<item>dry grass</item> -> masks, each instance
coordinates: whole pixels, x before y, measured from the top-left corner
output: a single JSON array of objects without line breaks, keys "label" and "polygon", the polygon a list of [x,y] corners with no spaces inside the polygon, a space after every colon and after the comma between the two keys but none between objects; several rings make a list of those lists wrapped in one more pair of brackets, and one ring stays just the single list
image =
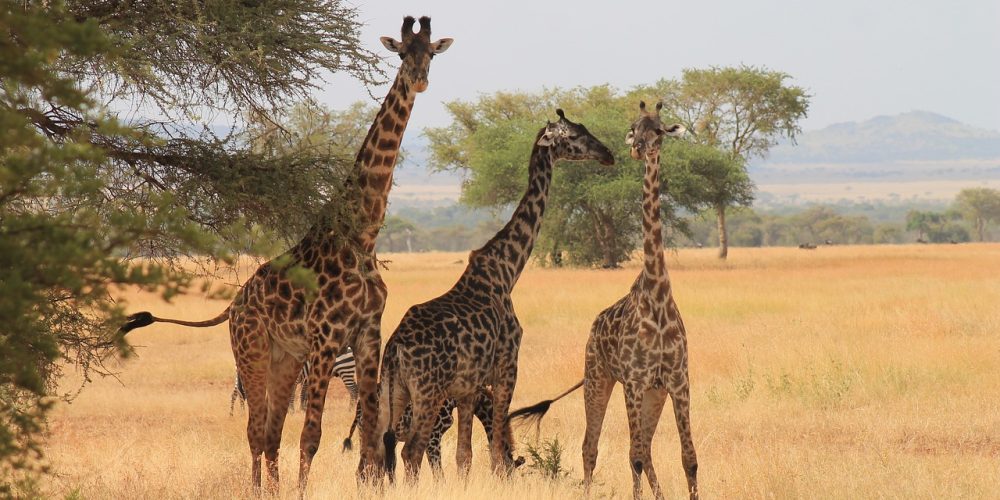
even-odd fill
[{"label": "dry grass", "polygon": [[[963,245],[959,246],[828,247],[809,252],[796,249],[735,249],[728,263],[716,262],[710,250],[686,250],[669,257],[676,296],[688,327],[691,356],[693,419],[703,495],[709,498],[921,498],[994,497],[1000,489],[1000,376],[1000,245]],[[86,498],[226,498],[248,495],[249,455],[244,432],[246,414],[227,415],[233,368],[225,325],[204,331],[158,324],[132,335],[140,356],[123,363],[121,381],[97,380],[71,405],[62,405],[52,418],[49,457],[59,474],[43,485],[53,496],[76,492]],[[556,395],[579,379],[589,324],[599,311],[625,293],[638,270],[634,266],[620,271],[528,269],[514,294],[525,331],[514,407]],[[521,473],[508,482],[491,477],[483,430],[476,425],[473,470],[467,483],[456,478],[453,431],[445,438],[446,480],[436,484],[426,470],[418,484],[392,487],[383,492],[387,498],[579,498],[580,450],[584,426],[582,396],[578,392],[555,406],[540,428],[543,439],[557,436],[567,449],[562,463],[571,470],[568,478],[555,481]],[[384,274],[390,290],[383,335],[386,339],[408,306],[433,297],[449,288],[463,268],[464,254],[384,255],[393,262]],[[340,452],[340,442],[351,418],[340,386],[328,399],[324,440],[314,465],[308,494],[315,499],[354,495],[357,454]],[[627,427],[620,388],[612,399],[601,442],[595,497],[629,498]],[[654,458],[669,498],[685,495],[673,416],[666,414],[654,442]],[[167,306],[149,295],[128,296],[132,310],[151,309],[158,314],[196,318],[213,316],[226,304],[186,296]],[[281,462],[282,497],[293,498],[302,415],[295,412],[287,422]],[[522,444],[534,438],[534,431],[519,432]]]}]

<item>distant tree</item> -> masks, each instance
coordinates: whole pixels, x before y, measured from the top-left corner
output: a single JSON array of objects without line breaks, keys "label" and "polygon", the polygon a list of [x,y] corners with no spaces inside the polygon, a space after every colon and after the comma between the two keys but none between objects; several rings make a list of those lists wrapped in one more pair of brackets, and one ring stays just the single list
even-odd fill
[{"label": "distant tree", "polygon": [[[635,116],[634,109],[640,99],[657,100],[655,89],[641,88],[622,94],[607,86],[566,90],[547,90],[536,94],[503,92],[481,97],[473,103],[457,101],[447,104],[453,123],[447,127],[425,130],[430,142],[432,167],[439,169],[457,169],[465,171],[468,177],[463,186],[462,202],[473,207],[499,207],[515,202],[523,194],[529,152],[538,129],[561,107],[572,120],[584,124],[616,154],[616,165],[612,167],[586,162],[555,169],[544,225],[534,255],[552,264],[561,264],[564,251],[570,264],[612,267],[629,258],[641,236],[641,219],[637,216],[641,200],[644,165],[631,159],[624,141],[624,133]],[[744,172],[734,170],[735,159],[703,147],[678,150],[688,155],[683,166],[676,162],[666,165],[670,151],[661,155],[661,175],[667,202],[663,204],[663,215],[668,238],[677,233],[684,234],[686,227],[680,216],[681,211],[694,212],[723,200],[735,204],[746,204],[751,186]]]},{"label": "distant tree", "polygon": [[[412,236],[417,227],[410,221],[397,215],[390,214],[385,217],[384,224],[378,243],[379,250],[391,252],[404,251],[412,252]],[[409,238],[411,242],[407,244]]]},{"label": "distant tree", "polygon": [[992,222],[1000,221],[1000,190],[985,188],[967,188],[958,193],[954,202],[955,208],[974,228],[978,241],[985,241],[986,225]]},{"label": "distant tree", "polygon": [[963,216],[956,211],[936,212],[913,210],[907,213],[906,225],[907,231],[918,231],[918,241],[937,243],[956,242],[963,242],[971,240],[967,229],[958,222]]},{"label": "distant tree", "polygon": [[425,133],[430,140],[432,165],[438,169],[459,169],[467,172],[468,178],[463,187],[462,202],[473,207],[500,207],[516,202],[524,191],[530,150],[537,131],[549,120],[555,119],[554,110],[561,106],[572,121],[583,123],[615,152],[617,161],[613,168],[590,162],[556,166],[548,200],[546,220],[534,254],[552,262],[561,261],[561,252],[567,251],[570,261],[577,264],[599,263],[610,268],[627,258],[635,243],[639,225],[636,214],[641,194],[641,165],[629,160],[623,137],[630,119],[628,114],[635,104],[626,108],[625,103],[610,87],[601,86],[588,89],[548,90],[536,94],[503,92],[482,97],[474,103],[456,101],[446,104],[453,121],[448,127],[428,129]]},{"label": "distant tree", "polygon": [[[793,140],[801,132],[799,121],[807,115],[809,97],[803,88],[788,84],[789,75],[762,68],[742,66],[685,70],[680,81],[660,81],[653,88],[664,96],[667,105],[696,135],[698,141],[725,151],[741,169],[752,159],[765,157],[770,149],[782,138]],[[728,254],[725,226],[725,211],[731,205],[717,204],[715,208],[719,226],[719,257],[725,259]]]},{"label": "distant tree", "polygon": [[893,224],[880,224],[874,228],[873,237],[873,243],[878,244],[894,244],[903,242],[904,233],[900,226]]},{"label": "distant tree", "polygon": [[906,216],[906,231],[917,231],[917,241],[923,241],[926,233],[930,231],[933,224],[939,223],[940,215],[935,213],[916,210],[910,210]]},{"label": "distant tree", "polygon": [[718,236],[721,248],[728,248],[728,242],[726,226],[726,208],[739,206],[747,207],[752,203],[755,186],[743,166],[741,158],[732,156],[711,145],[678,141],[671,141],[664,145],[661,157],[661,168],[668,180],[668,190],[680,204],[686,207],[706,207],[711,209],[716,216]]}]

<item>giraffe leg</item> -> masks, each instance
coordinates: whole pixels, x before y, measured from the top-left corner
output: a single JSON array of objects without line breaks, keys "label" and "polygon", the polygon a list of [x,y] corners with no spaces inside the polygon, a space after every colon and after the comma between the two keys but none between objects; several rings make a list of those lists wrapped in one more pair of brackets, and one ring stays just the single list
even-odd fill
[{"label": "giraffe leg", "polygon": [[380,331],[381,313],[380,311],[359,332],[353,348],[356,364],[356,374],[361,412],[360,438],[361,442],[360,459],[357,473],[359,480],[364,482],[373,481],[380,477],[383,465],[379,461],[377,455],[377,443],[381,436],[376,436],[379,413],[377,384],[381,343]]},{"label": "giraffe leg", "polygon": [[491,454],[491,460],[494,472],[500,475],[507,476],[513,469],[513,461],[511,455],[513,448],[513,442],[510,424],[507,420],[508,413],[516,377],[516,368],[505,373],[513,372],[513,376],[502,382],[495,382],[493,389],[493,438],[490,444]]},{"label": "giraffe leg", "polygon": [[642,493],[641,476],[644,470],[645,462],[644,436],[642,424],[642,408],[645,389],[638,383],[630,382],[625,384],[625,400],[629,426],[630,442],[629,460],[633,484],[633,499],[640,500]]},{"label": "giraffe leg", "polygon": [[406,470],[408,480],[412,482],[416,481],[424,454],[428,445],[431,432],[439,414],[439,410],[444,402],[444,397],[426,394],[420,395],[414,393],[412,401],[412,414],[409,435],[402,451],[402,457]]},{"label": "giraffe leg", "polygon": [[646,475],[648,483],[653,492],[656,499],[663,499],[663,494],[658,482],[651,456],[652,439],[655,433],[668,393],[663,389],[648,389],[644,395],[641,415],[643,427],[644,459],[643,457],[644,467],[643,471]]},{"label": "giraffe leg", "polygon": [[685,372],[682,385],[671,394],[676,423],[680,440],[682,455],[682,463],[685,473],[688,486],[690,500],[696,500],[698,497],[697,476],[698,464],[690,426],[690,417],[689,412],[690,406],[688,377]]},{"label": "giraffe leg", "polygon": [[240,398],[241,409],[245,409],[245,393],[243,393],[241,384],[238,374],[234,383],[234,388],[231,394],[231,402],[229,415],[232,416],[233,414],[235,404],[237,399]]},{"label": "giraffe leg", "polygon": [[301,366],[301,362],[289,354],[273,348],[267,381],[267,393],[268,407],[265,436],[265,447],[264,452],[269,481],[269,486],[273,493],[277,493],[279,481],[278,464],[278,456],[283,426],[289,407],[286,403],[293,393],[297,377]]},{"label": "giraffe leg", "polygon": [[443,435],[455,423],[452,414],[454,407],[446,401],[439,412],[428,441],[427,454],[429,464],[436,480],[443,480],[441,442]]},{"label": "giraffe leg", "polygon": [[239,377],[246,397],[247,411],[247,437],[252,459],[251,480],[253,488],[258,492],[261,486],[261,459],[265,449],[265,438],[267,410],[266,385],[270,355],[270,347],[266,332],[254,331],[237,324],[231,324],[231,339]]},{"label": "giraffe leg", "polygon": [[472,426],[476,397],[472,396],[458,402],[458,429],[456,461],[460,476],[464,478],[468,476],[472,461],[472,448],[471,444],[472,436]]},{"label": "giraffe leg", "polygon": [[609,400],[613,390],[615,382],[612,378],[603,375],[594,370],[588,370],[585,380],[584,389],[586,430],[583,444],[584,484],[585,494],[589,495],[590,486],[592,482],[593,472],[596,466],[598,451],[598,445]]},{"label": "giraffe leg", "polygon": [[317,452],[322,433],[322,419],[334,360],[329,356],[323,356],[319,351],[314,351],[309,357],[310,371],[308,379],[308,404],[300,440],[299,493],[300,497],[305,495],[307,482],[312,460]]}]

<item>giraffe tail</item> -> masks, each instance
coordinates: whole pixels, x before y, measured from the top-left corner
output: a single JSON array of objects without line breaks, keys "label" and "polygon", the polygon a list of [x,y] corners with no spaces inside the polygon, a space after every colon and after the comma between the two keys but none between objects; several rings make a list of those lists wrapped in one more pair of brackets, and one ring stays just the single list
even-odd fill
[{"label": "giraffe tail", "polygon": [[133,330],[139,328],[145,327],[157,322],[171,323],[186,326],[199,328],[213,326],[220,324],[228,320],[231,305],[218,315],[212,319],[201,321],[190,321],[155,317],[149,312],[140,312],[128,316],[126,323],[119,328],[118,333],[123,336]]},{"label": "giraffe tail", "polygon": [[388,476],[390,483],[394,481],[396,462],[396,454],[395,450],[398,439],[395,432],[394,397],[393,391],[398,383],[398,369],[397,348],[390,338],[383,354],[382,370],[380,384],[380,395],[378,430],[383,431],[382,435],[384,455],[384,468]]},{"label": "giraffe tail", "polygon": [[361,417],[361,410],[360,401],[357,401],[356,405],[356,409],[355,418],[353,421],[349,431],[349,435],[344,439],[343,444],[342,452],[346,452],[352,450],[352,438],[354,433],[356,429],[359,424]]},{"label": "giraffe tail", "polygon": [[521,408],[509,413],[507,419],[508,423],[514,423],[520,421],[533,422],[537,425],[540,425],[541,420],[550,408],[552,404],[580,388],[584,383],[583,379],[573,386],[553,399],[545,400],[530,406]]}]

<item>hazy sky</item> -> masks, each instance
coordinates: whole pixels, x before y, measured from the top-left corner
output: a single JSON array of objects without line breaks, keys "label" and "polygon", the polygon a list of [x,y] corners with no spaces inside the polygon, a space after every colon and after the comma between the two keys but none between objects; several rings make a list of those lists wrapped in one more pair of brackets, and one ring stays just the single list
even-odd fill
[{"label": "hazy sky", "polygon": [[[382,47],[377,38],[385,34],[398,39],[403,15],[432,16],[432,38],[454,37],[452,48],[432,61],[429,90],[418,96],[408,135],[427,126],[446,125],[450,120],[441,102],[504,90],[583,86],[608,83],[621,88],[680,76],[682,68],[745,64],[763,66],[792,75],[794,84],[802,86],[813,96],[804,129],[919,109],[940,113],[977,127],[1000,129],[1000,0],[843,0],[822,2],[794,0],[608,2],[499,0],[490,2],[430,0],[426,1],[378,0],[357,4],[364,24],[362,41],[393,65],[389,75],[394,76],[397,58]],[[330,77],[318,97],[322,102],[339,109],[358,99],[371,99],[359,83],[344,76]],[[381,99],[386,87],[374,91]]]}]

